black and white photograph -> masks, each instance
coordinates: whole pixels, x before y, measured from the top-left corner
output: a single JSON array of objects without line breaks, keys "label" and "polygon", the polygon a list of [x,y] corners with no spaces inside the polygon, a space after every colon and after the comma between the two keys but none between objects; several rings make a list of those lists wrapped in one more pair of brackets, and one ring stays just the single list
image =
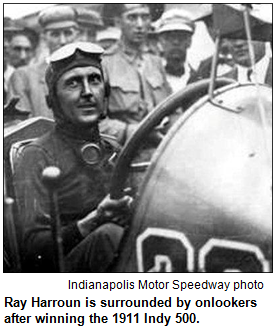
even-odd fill
[{"label": "black and white photograph", "polygon": [[49,4],[5,3],[3,7],[3,135],[3,273],[253,273],[273,272],[272,179],[273,152],[272,91],[273,3],[262,4],[122,3]]}]

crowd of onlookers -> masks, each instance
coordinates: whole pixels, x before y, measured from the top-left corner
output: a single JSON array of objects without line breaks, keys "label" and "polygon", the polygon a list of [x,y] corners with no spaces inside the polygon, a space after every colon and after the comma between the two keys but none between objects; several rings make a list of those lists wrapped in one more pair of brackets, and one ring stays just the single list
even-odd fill
[{"label": "crowd of onlookers", "polygon": [[[7,17],[4,18],[4,103],[8,103],[14,96],[19,98],[17,109],[30,112],[30,116],[44,116],[52,119],[52,114],[46,102],[45,97],[47,90],[44,77],[48,56],[63,45],[77,41],[86,41],[98,44],[106,50],[103,62],[107,79],[110,85],[109,115],[123,121],[130,121],[139,122],[150,110],[171,93],[183,88],[187,85],[201,79],[210,77],[212,58],[204,59],[195,69],[187,55],[191,46],[194,33],[198,22],[204,23],[211,38],[215,38],[212,16],[212,5],[201,5],[198,13],[192,13],[179,8],[166,10],[165,4],[152,4],[139,9],[139,4],[105,4],[100,12],[82,7],[77,8],[61,5],[55,5],[38,13],[37,20],[40,29],[33,29],[27,26],[23,19],[15,21]],[[221,41],[217,70],[217,75],[232,78],[244,83],[252,80],[253,75],[261,83],[272,85],[272,63],[270,46],[260,41],[253,41],[256,65],[253,74],[246,40],[225,39]],[[133,8],[137,13],[132,14]]]}]

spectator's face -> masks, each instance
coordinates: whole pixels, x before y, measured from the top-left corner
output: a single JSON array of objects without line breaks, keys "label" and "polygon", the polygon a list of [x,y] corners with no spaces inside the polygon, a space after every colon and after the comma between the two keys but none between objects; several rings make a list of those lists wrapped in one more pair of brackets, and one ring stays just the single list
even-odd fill
[{"label": "spectator's face", "polygon": [[[249,53],[248,43],[246,40],[238,39],[229,39],[229,50],[232,55],[234,60],[236,64],[238,64],[242,66],[249,67],[251,66],[251,63]],[[257,41],[253,41],[252,43],[253,49],[255,56],[255,61],[258,62],[265,54],[265,44],[262,42]]]},{"label": "spectator's face", "polygon": [[50,53],[52,53],[61,47],[65,45],[73,42],[76,41],[78,34],[78,30],[74,27],[67,27],[69,28],[52,29],[46,30],[44,33],[44,37],[48,47],[50,51]]},{"label": "spectator's face", "polygon": [[57,82],[56,90],[61,110],[65,116],[70,122],[79,126],[90,126],[97,123],[104,109],[105,91],[103,78],[101,72],[98,68],[90,66],[92,67],[76,67],[64,73]]},{"label": "spectator's face", "polygon": [[11,40],[9,47],[9,60],[11,65],[17,68],[18,67],[26,65],[29,63],[34,54],[31,42],[30,41],[25,35],[15,35]]},{"label": "spectator's face", "polygon": [[127,9],[122,15],[120,21],[121,28],[123,37],[125,41],[131,44],[142,44],[145,40],[150,27],[151,19],[149,7],[136,4],[126,4]]},{"label": "spectator's face", "polygon": [[78,40],[82,41],[87,42],[95,43],[96,37],[97,28],[95,27],[80,27],[79,33]]},{"label": "spectator's face", "polygon": [[161,33],[160,38],[160,42],[161,44],[164,57],[167,61],[174,62],[174,61],[181,62],[185,63],[188,48],[190,47],[191,43],[192,34],[189,32],[180,30],[177,30],[173,31],[168,31]]}]

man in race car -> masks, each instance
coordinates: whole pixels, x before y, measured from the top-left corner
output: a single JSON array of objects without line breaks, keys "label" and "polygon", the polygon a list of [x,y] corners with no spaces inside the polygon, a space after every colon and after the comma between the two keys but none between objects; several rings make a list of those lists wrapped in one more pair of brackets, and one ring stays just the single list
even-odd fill
[{"label": "man in race car", "polygon": [[[116,149],[116,141],[99,133],[99,123],[104,116],[108,96],[101,64],[102,47],[89,43],[79,42],[67,45],[52,54],[46,73],[46,81],[49,92],[47,101],[53,112],[56,124],[52,131],[27,145],[19,158],[15,171],[15,179],[16,195],[22,227],[22,241],[24,264],[24,270],[34,272],[54,272],[58,271],[79,272],[104,272],[112,261],[123,233],[123,227],[115,223],[127,212],[130,199],[128,195],[119,200],[114,200],[107,195],[111,170],[111,165]],[[63,251],[63,271],[58,266],[55,249],[56,244],[51,229],[56,221],[51,215],[51,201],[42,172],[48,167],[58,167],[60,174],[56,192],[60,223],[60,235],[58,239]]]}]

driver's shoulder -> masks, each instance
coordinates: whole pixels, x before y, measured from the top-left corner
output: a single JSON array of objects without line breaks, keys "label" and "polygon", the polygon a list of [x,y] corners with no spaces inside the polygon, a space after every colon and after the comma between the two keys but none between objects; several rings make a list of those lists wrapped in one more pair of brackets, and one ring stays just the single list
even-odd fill
[{"label": "driver's shoulder", "polygon": [[21,145],[18,160],[18,165],[24,166],[24,164],[29,163],[33,164],[33,168],[34,167],[42,162],[46,160],[53,160],[65,147],[62,141],[58,137],[53,130],[35,139],[26,142]]},{"label": "driver's shoulder", "polygon": [[125,144],[124,143],[126,138],[127,127],[127,124],[121,121],[114,119],[107,118],[100,122],[100,130],[101,136],[106,137],[112,137],[112,139],[117,140],[115,141],[121,145]]}]

